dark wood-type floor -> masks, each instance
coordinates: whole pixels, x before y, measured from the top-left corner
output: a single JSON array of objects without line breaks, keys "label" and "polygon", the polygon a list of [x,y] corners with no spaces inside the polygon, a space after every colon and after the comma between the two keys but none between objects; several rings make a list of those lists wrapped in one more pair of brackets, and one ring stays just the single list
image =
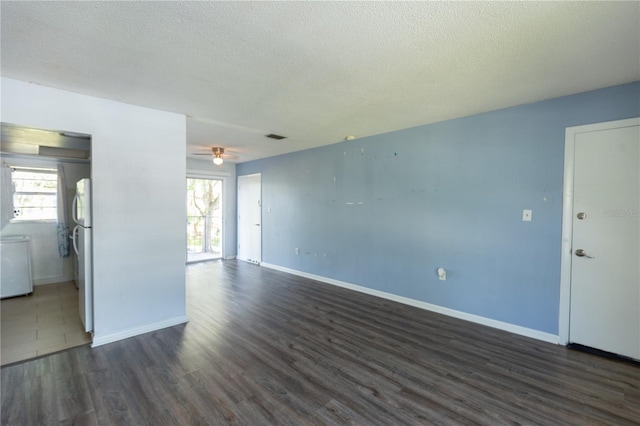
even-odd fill
[{"label": "dark wood-type floor", "polygon": [[96,348],[82,347],[2,368],[2,425],[70,424],[131,425],[244,424],[362,424],[373,425],[440,424],[620,425],[640,423],[640,366],[571,350],[249,264],[230,261],[195,264],[187,267],[189,323]]}]

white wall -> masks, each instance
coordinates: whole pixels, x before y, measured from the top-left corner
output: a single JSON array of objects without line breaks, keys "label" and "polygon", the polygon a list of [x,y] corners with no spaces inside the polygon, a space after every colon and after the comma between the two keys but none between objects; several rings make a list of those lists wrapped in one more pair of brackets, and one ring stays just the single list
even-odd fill
[{"label": "white wall", "polygon": [[235,258],[237,251],[236,224],[237,220],[236,205],[236,165],[232,163],[226,162],[220,167],[213,165],[211,160],[198,160],[189,158],[187,161],[187,177],[196,177],[222,179],[223,183],[223,251],[222,255],[224,259],[230,259]]},{"label": "white wall", "polygon": [[185,292],[185,197],[186,117],[181,115],[149,109],[2,78],[1,110],[3,122],[39,128],[86,133],[92,136],[94,302],[94,346],[186,321]]}]

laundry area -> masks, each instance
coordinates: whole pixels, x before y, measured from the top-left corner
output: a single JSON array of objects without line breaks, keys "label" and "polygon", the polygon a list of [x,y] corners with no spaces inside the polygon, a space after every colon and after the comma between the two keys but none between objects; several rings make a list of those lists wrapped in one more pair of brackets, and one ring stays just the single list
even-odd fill
[{"label": "laundry area", "polygon": [[0,256],[2,261],[0,290],[1,304],[1,363],[4,365],[91,342],[91,233],[90,228],[90,192],[83,194],[82,188],[90,188],[91,164],[91,140],[89,135],[71,132],[30,128],[7,123],[1,123],[1,202]]}]

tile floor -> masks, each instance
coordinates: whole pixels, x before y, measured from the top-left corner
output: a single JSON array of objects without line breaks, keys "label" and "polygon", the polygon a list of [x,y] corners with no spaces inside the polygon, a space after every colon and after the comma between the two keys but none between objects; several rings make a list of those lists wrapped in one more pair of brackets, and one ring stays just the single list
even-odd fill
[{"label": "tile floor", "polygon": [[31,295],[5,299],[0,302],[1,331],[0,338],[0,366],[90,343],[91,335],[83,331],[78,312],[78,291],[73,282],[34,286],[34,291]]}]

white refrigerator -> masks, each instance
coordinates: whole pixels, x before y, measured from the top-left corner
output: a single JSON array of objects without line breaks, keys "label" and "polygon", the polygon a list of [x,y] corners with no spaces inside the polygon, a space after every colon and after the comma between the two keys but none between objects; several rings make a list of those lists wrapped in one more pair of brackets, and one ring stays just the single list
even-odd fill
[{"label": "white refrigerator", "polygon": [[92,232],[91,209],[91,180],[87,178],[77,182],[76,187],[76,194],[74,197],[72,205],[72,213],[73,219],[76,224],[72,233],[73,246],[77,255],[78,265],[79,312],[85,332],[93,332],[93,291],[92,268]]}]

